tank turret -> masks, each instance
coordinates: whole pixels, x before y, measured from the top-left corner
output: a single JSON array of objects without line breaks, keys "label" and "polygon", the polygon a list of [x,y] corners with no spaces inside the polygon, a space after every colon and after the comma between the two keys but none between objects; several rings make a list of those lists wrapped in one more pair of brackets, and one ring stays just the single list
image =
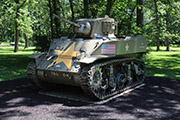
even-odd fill
[{"label": "tank turret", "polygon": [[72,22],[56,15],[54,14],[55,17],[61,20],[73,25],[74,27],[73,26],[73,31],[76,35],[76,37],[89,38],[93,38],[110,37],[115,37],[114,34],[116,34],[118,30],[117,22],[115,22],[113,18],[109,18],[107,15],[103,18],[86,19],[78,19],[74,22]]}]

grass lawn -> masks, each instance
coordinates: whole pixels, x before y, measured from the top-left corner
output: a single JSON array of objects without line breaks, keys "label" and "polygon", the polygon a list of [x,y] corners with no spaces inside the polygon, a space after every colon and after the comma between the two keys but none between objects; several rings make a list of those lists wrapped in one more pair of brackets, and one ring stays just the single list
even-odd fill
[{"label": "grass lawn", "polygon": [[[145,59],[146,67],[146,75],[149,76],[154,76],[167,77],[175,79],[180,79],[180,47],[171,47],[171,52],[167,52],[165,51],[165,47],[161,47],[161,51],[160,52],[156,52],[155,50],[156,48],[155,47],[151,47],[150,51],[147,55]],[[26,69],[27,65],[30,61],[31,60],[27,57],[32,54],[33,54],[33,51],[34,47],[30,47],[29,49],[24,49],[23,47],[19,47],[19,51],[18,53],[14,53],[13,51],[14,47],[12,46],[3,47],[5,46],[1,47],[0,48],[0,81],[9,80],[26,77]]]},{"label": "grass lawn", "polygon": [[156,47],[151,47],[150,49],[150,53],[148,54],[147,55],[145,59],[146,67],[146,72],[147,76],[152,76],[167,77],[175,79],[180,79],[180,47],[171,47],[171,51],[169,52],[165,51],[165,47],[161,47],[161,51],[157,52],[155,51],[156,49]]},{"label": "grass lawn", "polygon": [[10,45],[10,43],[8,42],[0,42],[0,45]]},{"label": "grass lawn", "polygon": [[26,67],[28,63],[31,60],[27,57],[32,54],[33,54],[33,51],[34,47],[30,47],[29,49],[24,49],[24,47],[19,47],[19,51],[20,52],[16,53],[13,52],[14,48],[13,46],[9,46],[5,47],[4,46],[2,47],[1,45],[0,50],[0,81],[9,80],[20,78],[22,78],[26,76]]}]

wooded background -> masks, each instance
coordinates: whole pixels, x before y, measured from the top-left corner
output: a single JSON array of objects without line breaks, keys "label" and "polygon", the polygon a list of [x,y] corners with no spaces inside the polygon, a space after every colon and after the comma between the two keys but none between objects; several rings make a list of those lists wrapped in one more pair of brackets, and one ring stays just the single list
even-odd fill
[{"label": "wooded background", "polygon": [[0,41],[9,42],[15,41],[14,52],[18,52],[18,42],[22,42],[25,43],[25,48],[28,48],[29,44],[36,46],[36,50],[41,51],[47,50],[51,40],[54,38],[59,38],[62,36],[67,36],[71,37],[72,35],[71,25],[65,23],[53,17],[53,14],[56,14],[69,20],[73,21],[79,18],[91,18],[104,17],[106,14],[115,19],[118,23],[118,32],[117,36],[121,36],[124,35],[129,36],[133,36],[139,34],[143,35],[147,38],[148,46],[157,46],[157,51],[159,51],[161,46],[166,46],[166,50],[170,51],[169,45],[174,44],[180,44],[180,0],[0,0]]}]

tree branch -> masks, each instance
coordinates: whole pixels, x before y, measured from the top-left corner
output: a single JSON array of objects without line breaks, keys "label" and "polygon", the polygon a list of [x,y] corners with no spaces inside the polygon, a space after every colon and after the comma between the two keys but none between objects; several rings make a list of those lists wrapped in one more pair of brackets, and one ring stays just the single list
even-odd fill
[{"label": "tree branch", "polygon": [[[24,0],[23,3],[17,8],[19,10],[23,6],[27,0]],[[17,5],[17,2],[16,2],[17,0],[14,1],[16,2]],[[19,3],[19,2],[18,3]]]}]

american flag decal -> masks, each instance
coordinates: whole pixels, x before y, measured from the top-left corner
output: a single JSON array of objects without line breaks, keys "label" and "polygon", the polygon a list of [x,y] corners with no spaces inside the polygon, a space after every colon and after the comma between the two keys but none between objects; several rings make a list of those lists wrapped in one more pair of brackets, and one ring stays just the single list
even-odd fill
[{"label": "american flag decal", "polygon": [[116,44],[103,44],[101,48],[101,54],[115,54],[116,52]]}]

